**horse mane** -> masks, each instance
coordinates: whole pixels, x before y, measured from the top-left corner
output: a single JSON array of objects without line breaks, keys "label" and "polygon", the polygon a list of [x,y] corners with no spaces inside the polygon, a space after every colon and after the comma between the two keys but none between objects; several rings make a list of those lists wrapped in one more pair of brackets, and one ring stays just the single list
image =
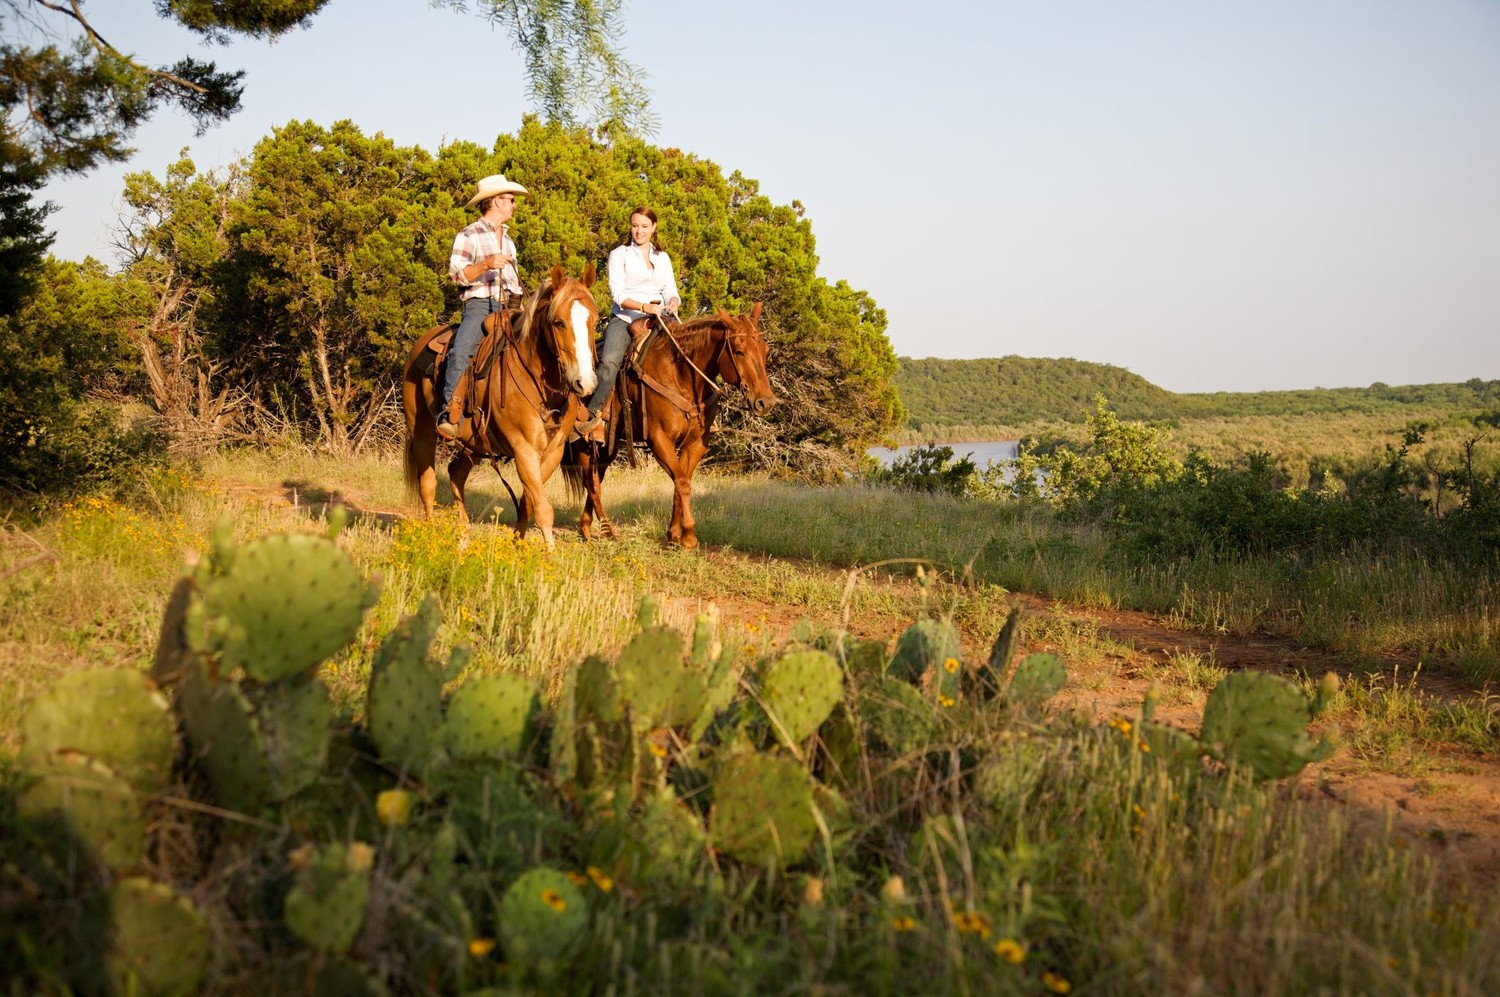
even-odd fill
[{"label": "horse mane", "polygon": [[538,333],[533,321],[536,311],[544,299],[550,299],[552,287],[550,278],[542,281],[525,295],[522,304],[518,342],[531,342],[538,339]]},{"label": "horse mane", "polygon": [[718,328],[728,328],[723,319],[717,315],[710,314],[690,318],[670,327],[672,335],[682,346],[684,350],[694,349],[702,345],[711,330]]}]

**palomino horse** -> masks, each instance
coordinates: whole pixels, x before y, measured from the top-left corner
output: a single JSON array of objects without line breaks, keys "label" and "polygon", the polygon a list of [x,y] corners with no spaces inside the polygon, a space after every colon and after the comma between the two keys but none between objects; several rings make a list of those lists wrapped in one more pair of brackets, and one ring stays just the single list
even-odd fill
[{"label": "palomino horse", "polygon": [[[598,310],[590,290],[596,272],[590,263],[579,281],[566,276],[560,266],[553,266],[550,279],[528,294],[513,328],[492,332],[465,376],[468,400],[457,452],[448,465],[449,479],[461,518],[467,519],[463,487],[474,464],[483,459],[513,457],[523,487],[514,528],[523,534],[532,515],[549,549],[553,544],[553,510],[543,487],[562,459],[564,444],[582,407],[574,397],[588,395],[596,385],[592,345]],[[403,371],[403,403],[406,425],[404,468],[408,488],[418,493],[425,514],[431,514],[436,496],[435,456],[437,441],[434,406],[438,390],[435,371],[424,371],[423,354],[430,340],[448,326],[438,326],[422,336],[411,351]]]},{"label": "palomino horse", "polygon": [[590,539],[595,514],[606,537],[617,535],[602,506],[601,483],[607,468],[621,448],[644,443],[674,482],[673,512],[667,539],[690,549],[698,546],[691,506],[691,477],[707,448],[722,389],[711,380],[716,376],[746,392],[752,409],[762,416],[777,402],[766,372],[767,344],[757,324],[763,307],[757,302],[747,316],[730,316],[721,309],[717,315],[697,318],[658,331],[636,368],[621,373],[603,446],[580,441],[570,443],[563,471],[572,490],[587,493],[579,525],[583,538]]}]

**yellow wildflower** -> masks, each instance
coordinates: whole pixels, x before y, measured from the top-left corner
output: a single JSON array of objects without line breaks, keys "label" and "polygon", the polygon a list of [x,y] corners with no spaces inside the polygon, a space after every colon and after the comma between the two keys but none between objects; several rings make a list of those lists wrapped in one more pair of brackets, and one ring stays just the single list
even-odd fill
[{"label": "yellow wildflower", "polygon": [[655,740],[648,741],[650,753],[659,758],[665,758],[667,755],[667,748],[662,744]]},{"label": "yellow wildflower", "polygon": [[568,879],[576,886],[582,887],[589,882],[588,877],[582,873],[575,871],[570,871],[566,873]]},{"label": "yellow wildflower", "polygon": [[373,863],[373,850],[369,844],[357,841],[350,844],[346,850],[345,863],[348,870],[357,873],[367,871]]},{"label": "yellow wildflower", "polygon": [[1149,753],[1151,749],[1148,743],[1144,740],[1140,740],[1137,745],[1141,751],[1145,753]]},{"label": "yellow wildflower", "polygon": [[1011,964],[1019,964],[1024,961],[1026,954],[1024,947],[1011,938],[1002,938],[993,945],[993,950],[1000,959]]},{"label": "yellow wildflower", "polygon": [[978,912],[956,912],[955,917],[955,922],[960,933],[968,933],[977,934],[986,939],[991,935],[991,927],[987,917],[983,914]]},{"label": "yellow wildflower", "polygon": [[1043,972],[1041,979],[1045,987],[1054,993],[1061,994],[1065,994],[1069,993],[1071,989],[1071,985],[1068,980],[1058,975],[1048,972]]},{"label": "yellow wildflower", "polygon": [[1137,819],[1145,820],[1146,815],[1146,810],[1138,803],[1133,805],[1132,810]]},{"label": "yellow wildflower", "polygon": [[955,700],[951,697],[944,695],[939,695],[938,700],[940,706],[944,708],[952,707],[955,703]]},{"label": "yellow wildflower", "polygon": [[587,869],[588,876],[599,890],[606,893],[612,891],[614,885],[614,881],[610,875],[599,868],[594,866],[589,866]]},{"label": "yellow wildflower", "polygon": [[1129,720],[1122,717],[1115,717],[1109,721],[1109,726],[1119,731],[1123,735],[1128,737],[1134,727]]},{"label": "yellow wildflower", "polygon": [[482,958],[489,954],[494,948],[496,944],[495,940],[488,938],[474,938],[468,944],[468,950],[471,956],[475,958]]},{"label": "yellow wildflower", "polygon": [[914,918],[910,916],[902,915],[891,918],[891,927],[898,932],[908,932],[914,930],[916,923]]},{"label": "yellow wildflower", "polygon": [[413,794],[403,790],[389,790],[378,793],[376,800],[377,817],[382,825],[388,827],[402,826],[408,822],[412,807]]},{"label": "yellow wildflower", "polygon": [[550,889],[544,889],[541,894],[541,898],[544,903],[555,911],[560,912],[566,909],[566,901],[560,894]]},{"label": "yellow wildflower", "polygon": [[955,657],[948,657],[944,663],[945,670],[951,674],[957,672],[960,666],[960,662]]}]

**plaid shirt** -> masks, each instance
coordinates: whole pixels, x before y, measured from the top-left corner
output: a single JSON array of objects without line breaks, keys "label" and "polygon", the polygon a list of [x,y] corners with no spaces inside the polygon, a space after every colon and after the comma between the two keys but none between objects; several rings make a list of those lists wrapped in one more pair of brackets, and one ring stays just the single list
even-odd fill
[{"label": "plaid shirt", "polygon": [[488,269],[472,283],[465,281],[462,271],[465,267],[488,256],[499,253],[516,258],[516,247],[503,226],[498,234],[489,222],[481,218],[463,229],[455,238],[450,257],[450,275],[461,290],[461,300],[477,298],[498,298],[501,284],[513,295],[520,296],[522,291],[517,269],[513,263],[508,263],[500,270]]}]

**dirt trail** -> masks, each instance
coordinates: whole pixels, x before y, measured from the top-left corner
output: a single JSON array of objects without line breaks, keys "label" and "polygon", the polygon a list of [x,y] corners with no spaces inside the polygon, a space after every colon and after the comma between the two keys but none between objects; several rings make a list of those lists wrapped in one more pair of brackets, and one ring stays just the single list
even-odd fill
[{"label": "dirt trail", "polygon": [[[1392,657],[1380,671],[1389,681],[1398,678],[1435,704],[1482,700],[1490,706],[1491,750],[1482,752],[1456,744],[1426,741],[1415,751],[1421,762],[1414,767],[1366,758],[1349,746],[1298,776],[1294,784],[1301,797],[1339,809],[1352,826],[1378,828],[1389,822],[1399,843],[1453,860],[1455,873],[1491,882],[1500,881],[1500,712],[1460,679],[1431,671],[1417,672],[1412,662]],[[1020,652],[1061,651],[1069,667],[1069,686],[1061,698],[1064,704],[1092,711],[1100,718],[1135,714],[1151,682],[1158,679],[1175,692],[1158,706],[1156,719],[1193,731],[1200,725],[1206,690],[1184,692],[1180,680],[1181,660],[1193,656],[1227,671],[1250,668],[1294,676],[1338,672],[1344,681],[1369,682],[1370,672],[1351,676],[1346,662],[1327,652],[1303,647],[1291,640],[1261,635],[1240,636],[1183,630],[1150,613],[1073,607],[1019,593],[1012,595],[1023,611]],[[752,601],[705,591],[687,599],[718,604],[726,624],[753,624],[763,634],[783,636],[811,611],[805,605]],[[359,494],[310,488],[263,489],[231,484],[225,491],[241,499],[275,505],[343,503],[354,513],[387,522],[403,517],[408,510],[377,508],[362,502]],[[849,630],[859,636],[890,640],[909,623],[909,618],[867,612],[850,619]],[[1091,631],[1108,650],[1079,658],[1055,640],[1058,620],[1074,630]],[[965,634],[971,653],[994,635]],[[703,556],[732,559],[744,556],[705,546]],[[847,573],[802,562],[802,568],[844,577]],[[560,524],[559,533],[573,532]]]}]

